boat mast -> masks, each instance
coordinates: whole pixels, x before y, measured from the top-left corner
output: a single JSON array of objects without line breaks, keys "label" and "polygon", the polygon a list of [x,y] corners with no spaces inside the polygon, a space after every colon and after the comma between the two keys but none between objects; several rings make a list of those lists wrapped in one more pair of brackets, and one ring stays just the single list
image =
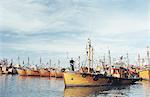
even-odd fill
[{"label": "boat mast", "polygon": [[28,58],[28,64],[29,66],[29,62],[30,60],[28,56]]},{"label": "boat mast", "polygon": [[91,41],[92,40],[88,39],[88,73],[90,73],[90,69],[91,59]]},{"label": "boat mast", "polygon": [[80,70],[80,56],[78,56],[78,62],[79,60],[78,67]]},{"label": "boat mast", "polygon": [[18,63],[20,66],[20,57],[18,55]]},{"label": "boat mast", "polygon": [[138,63],[140,67],[141,61],[140,63],[141,57],[140,59],[140,54],[138,54]]},{"label": "boat mast", "polygon": [[147,47],[147,57],[149,68],[150,66],[150,60],[149,51],[149,47]]},{"label": "boat mast", "polygon": [[94,54],[94,50],[92,46],[92,69],[94,64],[94,58],[93,60]]},{"label": "boat mast", "polygon": [[58,68],[60,68],[60,60],[58,60]]},{"label": "boat mast", "polygon": [[105,54],[103,57],[103,63],[105,63]]},{"label": "boat mast", "polygon": [[129,60],[128,53],[126,54],[127,56],[127,64],[128,66],[126,67],[129,67]]},{"label": "boat mast", "polygon": [[144,62],[145,62],[144,58],[142,58],[142,62],[141,66],[144,66]]},{"label": "boat mast", "polygon": [[49,62],[50,68],[51,66],[51,60],[50,58]]},{"label": "boat mast", "polygon": [[13,59],[11,59],[11,64],[13,64]]},{"label": "boat mast", "polygon": [[40,66],[42,63],[42,58],[40,56]]},{"label": "boat mast", "polygon": [[109,58],[109,64],[111,67],[111,59],[110,50],[108,50]]}]

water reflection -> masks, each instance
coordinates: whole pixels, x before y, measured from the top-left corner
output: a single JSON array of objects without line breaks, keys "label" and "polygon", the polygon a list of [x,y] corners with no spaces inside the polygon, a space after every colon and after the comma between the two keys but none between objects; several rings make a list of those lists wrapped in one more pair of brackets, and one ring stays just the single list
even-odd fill
[{"label": "water reflection", "polygon": [[142,81],[142,87],[143,85],[144,94],[147,96],[145,97],[150,97],[150,81]]},{"label": "water reflection", "polygon": [[27,76],[9,75],[0,75],[0,97],[64,97],[62,96],[67,97],[150,97],[150,91],[149,93],[150,87],[150,83],[149,81],[145,81],[139,82],[136,84],[128,86],[117,86],[113,87],[109,86],[93,87],[83,87],[65,88],[64,86],[64,82],[63,78],[58,78],[40,77]]},{"label": "water reflection", "polygon": [[113,95],[114,96],[112,97],[117,96],[125,95],[123,96],[127,95],[121,92],[122,91],[118,92],[120,91],[116,92],[114,91],[113,90],[120,90],[125,89],[129,90],[130,89],[129,86],[101,86],[97,87],[68,87],[64,89],[64,96],[67,97],[95,97],[99,95],[101,95],[101,97],[105,97],[109,95],[110,93],[110,90],[112,90],[111,92],[112,92],[111,95]]}]

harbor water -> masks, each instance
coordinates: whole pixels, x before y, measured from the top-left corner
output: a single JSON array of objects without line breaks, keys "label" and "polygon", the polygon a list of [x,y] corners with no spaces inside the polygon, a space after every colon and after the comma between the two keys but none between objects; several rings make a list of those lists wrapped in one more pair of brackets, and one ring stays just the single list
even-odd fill
[{"label": "harbor water", "polygon": [[127,86],[110,86],[92,87],[75,87],[65,88],[63,78],[57,78],[39,77],[26,76],[10,75],[0,75],[0,97],[150,97],[150,82],[148,81],[144,81],[138,82],[135,84]]}]

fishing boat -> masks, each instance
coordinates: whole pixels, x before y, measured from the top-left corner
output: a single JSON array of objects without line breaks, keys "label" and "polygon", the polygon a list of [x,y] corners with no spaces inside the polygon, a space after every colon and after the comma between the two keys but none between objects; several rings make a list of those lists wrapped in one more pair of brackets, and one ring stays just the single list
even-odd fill
[{"label": "fishing boat", "polygon": [[55,68],[55,77],[58,78],[63,78],[63,73],[65,70],[66,69],[61,69],[60,66],[60,60],[58,60],[58,65],[57,66],[59,67]]},{"label": "fishing boat", "polygon": [[95,74],[87,73],[73,72],[68,72],[64,73],[64,80],[65,86],[68,86],[66,87],[71,86],[95,86],[110,85],[111,83],[109,77],[106,77],[100,74]]},{"label": "fishing boat", "polygon": [[56,78],[62,78],[63,76],[63,72],[59,70],[56,70],[55,75]]},{"label": "fishing boat", "polygon": [[104,76],[101,74],[96,74],[92,72],[90,72],[91,58],[92,57],[93,59],[93,55],[90,55],[94,53],[92,52],[91,54],[91,51],[93,51],[93,48],[92,48],[90,39],[88,39],[88,46],[87,50],[86,54],[87,52],[88,61],[88,65],[87,70],[88,68],[87,72],[81,71],[83,72],[73,71],[64,73],[64,80],[65,86],[98,86],[105,85],[109,85],[111,84],[109,78],[109,77]]},{"label": "fishing boat", "polygon": [[58,78],[63,78],[63,72],[57,71],[56,70],[55,77]]},{"label": "fishing boat", "polygon": [[143,70],[139,72],[139,76],[144,80],[150,80],[150,70]]},{"label": "fishing boat", "polygon": [[149,51],[149,47],[147,47],[147,57],[148,65],[144,67],[146,68],[143,68],[143,69],[139,71],[139,77],[140,77],[145,80],[149,80],[150,82],[150,58]]},{"label": "fishing boat", "polygon": [[[93,48],[92,48],[90,39],[89,38],[88,42],[87,55],[88,59],[88,63],[87,72],[76,71],[66,72],[64,74],[64,82],[66,87],[75,86],[75,87],[78,86],[82,87],[83,86],[96,86],[111,85],[129,84],[131,84],[139,80],[139,79],[128,78],[109,76],[109,75],[92,72],[94,71],[90,69],[91,61],[92,59],[93,61]],[[93,67],[93,64],[92,65]]]},{"label": "fishing boat", "polygon": [[40,69],[39,72],[40,72],[40,76],[43,77],[50,77],[50,71],[47,69]]},{"label": "fishing boat", "polygon": [[2,67],[0,67],[0,74],[2,74]]},{"label": "fishing boat", "polygon": [[29,76],[40,76],[40,74],[39,70],[27,69],[26,71],[26,75]]},{"label": "fishing boat", "polygon": [[117,68],[112,68],[111,72],[112,70],[111,76],[113,76],[112,80],[110,81],[112,81],[112,85],[119,85],[117,84],[122,85],[127,85],[135,83],[137,81],[141,80],[138,76],[137,74],[131,74],[128,69],[121,67]]},{"label": "fishing boat", "polygon": [[65,75],[63,74],[64,70],[62,68],[61,70],[57,68],[54,68],[50,70],[52,71],[49,72],[51,72],[50,76],[52,77],[61,78]]},{"label": "fishing boat", "polygon": [[[60,68],[60,60],[58,60],[58,64],[56,65],[59,67],[55,68],[51,68],[51,75],[49,76],[53,77],[58,78],[63,78],[63,72],[65,72],[65,68]],[[55,64],[54,63],[54,65],[55,65]]]},{"label": "fishing boat", "polygon": [[17,69],[18,74],[21,76],[26,76],[26,70],[22,68],[18,68],[20,69]]},{"label": "fishing boat", "polygon": [[8,74],[9,70],[8,72],[8,67],[7,66],[3,66],[2,69],[2,74]]},{"label": "fishing boat", "polygon": [[51,68],[50,73],[51,71],[50,77],[55,77],[56,73],[56,72],[55,68]]}]

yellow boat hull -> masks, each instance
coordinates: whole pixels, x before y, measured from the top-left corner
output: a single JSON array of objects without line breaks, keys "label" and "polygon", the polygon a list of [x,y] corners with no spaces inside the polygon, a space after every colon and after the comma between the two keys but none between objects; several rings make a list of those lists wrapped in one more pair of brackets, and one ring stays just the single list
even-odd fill
[{"label": "yellow boat hull", "polygon": [[140,77],[145,80],[150,80],[150,70],[144,70],[139,72],[139,77]]},{"label": "yellow boat hull", "polygon": [[95,81],[94,79],[93,81],[93,75],[89,75],[91,74],[84,76],[80,73],[76,73],[78,72],[74,73],[66,72],[68,73],[64,73],[64,80],[65,86],[97,86],[106,85],[110,85],[111,84],[109,78],[105,77],[97,78],[99,79]]}]

